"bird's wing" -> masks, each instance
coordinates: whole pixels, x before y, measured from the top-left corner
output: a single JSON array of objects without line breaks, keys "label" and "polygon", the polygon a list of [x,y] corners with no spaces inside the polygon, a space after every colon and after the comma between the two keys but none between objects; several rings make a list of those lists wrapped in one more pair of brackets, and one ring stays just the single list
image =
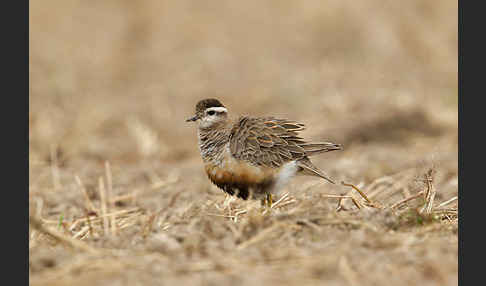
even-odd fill
[{"label": "bird's wing", "polygon": [[240,117],[231,130],[230,139],[230,150],[232,155],[238,159],[247,161],[254,165],[277,168],[290,161],[298,160],[308,156],[324,152],[342,149],[339,145],[327,142],[315,143],[307,143],[297,133],[305,129],[304,124],[289,120],[270,117],[263,118],[246,117]]}]

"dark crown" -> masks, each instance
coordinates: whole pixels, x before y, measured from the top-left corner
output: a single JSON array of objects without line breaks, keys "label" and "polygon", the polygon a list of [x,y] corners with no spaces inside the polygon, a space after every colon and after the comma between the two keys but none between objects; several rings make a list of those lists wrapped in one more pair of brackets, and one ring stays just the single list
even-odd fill
[{"label": "dark crown", "polygon": [[208,98],[210,99],[204,99],[198,102],[196,106],[196,113],[204,112],[207,108],[214,107],[224,107],[224,106],[219,100],[212,98]]}]

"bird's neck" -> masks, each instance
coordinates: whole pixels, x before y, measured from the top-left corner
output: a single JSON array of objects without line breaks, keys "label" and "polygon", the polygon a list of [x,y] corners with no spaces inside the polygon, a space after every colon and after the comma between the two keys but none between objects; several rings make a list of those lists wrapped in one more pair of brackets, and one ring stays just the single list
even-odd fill
[{"label": "bird's neck", "polygon": [[198,128],[198,136],[199,146],[200,152],[204,162],[209,163],[209,162],[216,163],[221,162],[225,147],[226,149],[229,142],[229,138],[231,129],[229,128],[229,124],[224,124],[220,126],[214,126],[211,128]]}]

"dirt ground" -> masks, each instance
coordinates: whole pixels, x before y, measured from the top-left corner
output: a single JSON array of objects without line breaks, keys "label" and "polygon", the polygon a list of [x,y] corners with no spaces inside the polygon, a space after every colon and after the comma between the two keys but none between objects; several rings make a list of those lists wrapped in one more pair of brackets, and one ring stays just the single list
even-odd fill
[{"label": "dirt ground", "polygon": [[[458,233],[457,1],[238,1],[86,1],[34,0],[30,2],[29,189],[29,284],[35,285],[458,285]],[[307,139],[340,143],[345,149],[313,157],[313,162],[341,184],[333,185],[313,177],[297,177],[290,182],[271,209],[262,207],[258,201],[244,201],[228,197],[205,177],[194,125],[184,121],[193,114],[196,101],[206,97],[218,97],[233,114],[269,115],[296,120],[308,126],[301,136]]]}]

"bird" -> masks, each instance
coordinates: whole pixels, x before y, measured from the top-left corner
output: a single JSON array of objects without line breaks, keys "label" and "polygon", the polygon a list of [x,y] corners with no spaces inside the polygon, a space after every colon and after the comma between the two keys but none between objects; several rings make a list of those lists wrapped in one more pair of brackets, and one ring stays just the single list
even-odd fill
[{"label": "bird", "polygon": [[194,115],[185,122],[197,122],[198,147],[204,164],[205,172],[211,182],[226,193],[244,200],[251,199],[260,199],[263,205],[271,207],[274,198],[291,178],[297,175],[305,175],[319,177],[333,184],[336,183],[310,161],[309,157],[323,153],[342,149],[342,145],[329,142],[309,142],[298,136],[300,131],[305,130],[305,125],[292,120],[269,117],[240,116],[233,118],[228,115],[228,110],[218,99],[212,98],[201,99],[196,105]]}]

